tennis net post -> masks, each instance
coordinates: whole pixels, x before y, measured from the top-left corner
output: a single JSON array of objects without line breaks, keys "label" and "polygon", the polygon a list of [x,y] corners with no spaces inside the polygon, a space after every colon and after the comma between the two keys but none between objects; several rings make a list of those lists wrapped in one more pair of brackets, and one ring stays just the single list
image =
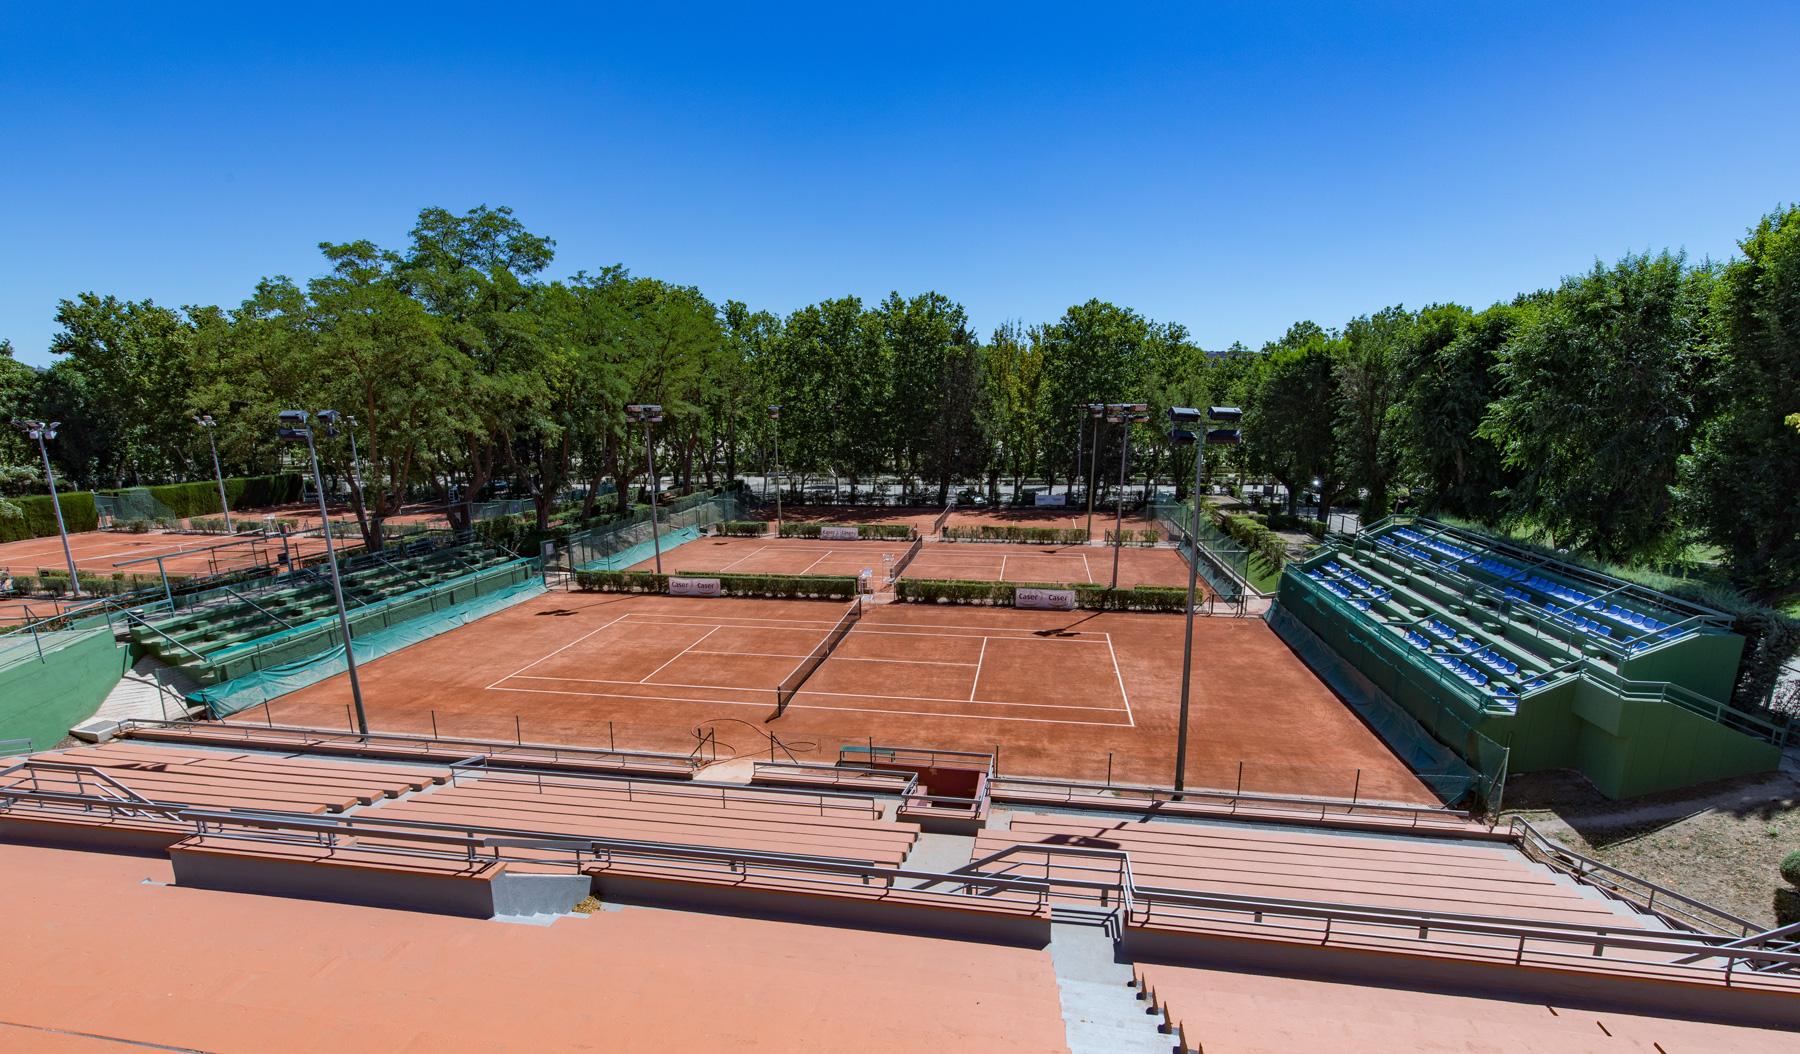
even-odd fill
[{"label": "tennis net post", "polygon": [[802,686],[836,649],[859,620],[862,613],[862,599],[858,594],[849,609],[820,643],[816,645],[799,666],[776,687],[777,705],[776,710],[764,723],[780,717]]}]

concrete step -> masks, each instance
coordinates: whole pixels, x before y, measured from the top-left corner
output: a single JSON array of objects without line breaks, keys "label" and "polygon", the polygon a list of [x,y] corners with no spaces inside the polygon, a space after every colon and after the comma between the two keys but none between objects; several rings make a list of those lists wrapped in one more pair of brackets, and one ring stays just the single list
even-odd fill
[{"label": "concrete step", "polygon": [[1130,964],[1120,959],[1109,928],[1059,922],[1052,925],[1051,955],[1056,974],[1068,1047],[1072,1054],[1170,1054],[1175,1040],[1157,1030],[1162,1018],[1147,1011],[1147,1005],[1136,998]]}]

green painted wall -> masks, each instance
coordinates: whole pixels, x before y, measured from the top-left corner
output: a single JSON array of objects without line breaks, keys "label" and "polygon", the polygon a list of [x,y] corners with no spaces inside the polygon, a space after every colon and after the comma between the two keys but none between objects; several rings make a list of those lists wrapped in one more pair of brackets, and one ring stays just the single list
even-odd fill
[{"label": "green painted wall", "polygon": [[[1469,739],[1464,721],[1490,739],[1510,748],[1509,771],[1516,774],[1564,767],[1582,772],[1607,797],[1621,798],[1678,788],[1702,782],[1774,770],[1779,764],[1780,748],[1663,699],[1624,694],[1654,685],[1611,687],[1589,676],[1573,677],[1523,698],[1514,715],[1483,711],[1455,685],[1440,685],[1427,664],[1393,634],[1346,613],[1322,588],[1291,570],[1283,578],[1277,601],[1342,657],[1446,744],[1460,752]],[[1625,676],[1640,682],[1672,682],[1697,691],[1700,685],[1725,686],[1713,699],[1727,696],[1744,641],[1736,634],[1708,634],[1691,637],[1624,663]]]},{"label": "green painted wall", "polygon": [[102,627],[46,653],[42,662],[32,657],[0,671],[0,739],[29,738],[37,749],[48,748],[65,737],[70,727],[88,718],[130,667],[130,650],[116,644],[109,629]]}]

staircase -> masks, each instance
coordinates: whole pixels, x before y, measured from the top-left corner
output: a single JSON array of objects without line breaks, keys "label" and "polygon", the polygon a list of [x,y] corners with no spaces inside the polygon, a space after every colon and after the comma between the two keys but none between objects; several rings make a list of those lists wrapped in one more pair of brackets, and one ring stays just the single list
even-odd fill
[{"label": "staircase", "polygon": [[187,718],[191,714],[184,696],[197,688],[191,677],[181,670],[152,655],[147,655],[137,661],[103,701],[92,718],[116,722],[131,718],[174,720]]},{"label": "staircase", "polygon": [[1170,1054],[1174,1047],[1174,1038],[1159,1031],[1159,1019],[1148,1006],[1137,999],[1130,964],[1118,961],[1110,927],[1062,922],[1053,924],[1050,950],[1058,987],[1067,1044],[1071,1054]]}]

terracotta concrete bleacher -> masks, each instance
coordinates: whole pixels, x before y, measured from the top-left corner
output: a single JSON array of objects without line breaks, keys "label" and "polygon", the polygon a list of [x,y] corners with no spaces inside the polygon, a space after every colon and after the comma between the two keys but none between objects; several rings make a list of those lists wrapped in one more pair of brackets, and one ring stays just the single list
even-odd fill
[{"label": "terracotta concrete bleacher", "polygon": [[1772,1054],[1793,1049],[1793,1033],[1614,1012],[1571,1009],[1559,1005],[1330,982],[1187,966],[1137,964],[1133,974],[1141,995],[1162,1015],[1184,1051],[1205,1054],[1265,1054],[1303,1050],[1380,1054],[1397,1050],[1465,1054],[1500,1050],[1553,1054],[1601,1054],[1633,1052],[1683,1054],[1728,1050],[1745,1054]]},{"label": "terracotta concrete bleacher", "polygon": [[1016,845],[1061,845],[1122,850],[1129,854],[1136,885],[1222,895],[1470,915],[1505,916],[1518,919],[1624,928],[1641,927],[1640,920],[1617,911],[1607,902],[1584,894],[1504,847],[1420,838],[1385,838],[1311,830],[1269,831],[1238,826],[1103,820],[1015,813],[1009,831],[986,831],[977,839],[976,858]]},{"label": "terracotta concrete bleacher", "polygon": [[133,740],[247,748],[409,762],[440,763],[459,762],[480,755],[494,764],[571,772],[649,776],[670,779],[690,779],[698,762],[686,756],[474,740],[390,734],[362,736],[352,732],[296,727],[268,727],[246,723],[184,722],[144,722],[128,725],[120,734]]},{"label": "terracotta concrete bleacher", "polygon": [[[247,810],[316,815],[340,812],[443,782],[451,776],[448,768],[381,765],[221,750],[191,749],[126,742],[33,755],[28,768],[0,778],[0,789],[68,795],[93,795],[127,804],[139,799],[166,806],[202,809]],[[109,836],[145,844],[175,841],[190,829],[163,810],[80,810],[71,806],[13,797],[5,799],[0,821],[11,833],[105,841]]]},{"label": "terracotta concrete bleacher", "polygon": [[473,824],[567,838],[662,842],[685,846],[812,856],[897,867],[910,850],[918,830],[916,825],[885,820],[871,801],[799,793],[785,794],[746,787],[731,789],[625,779],[496,773],[458,778],[453,783],[363,812],[371,818]]}]

